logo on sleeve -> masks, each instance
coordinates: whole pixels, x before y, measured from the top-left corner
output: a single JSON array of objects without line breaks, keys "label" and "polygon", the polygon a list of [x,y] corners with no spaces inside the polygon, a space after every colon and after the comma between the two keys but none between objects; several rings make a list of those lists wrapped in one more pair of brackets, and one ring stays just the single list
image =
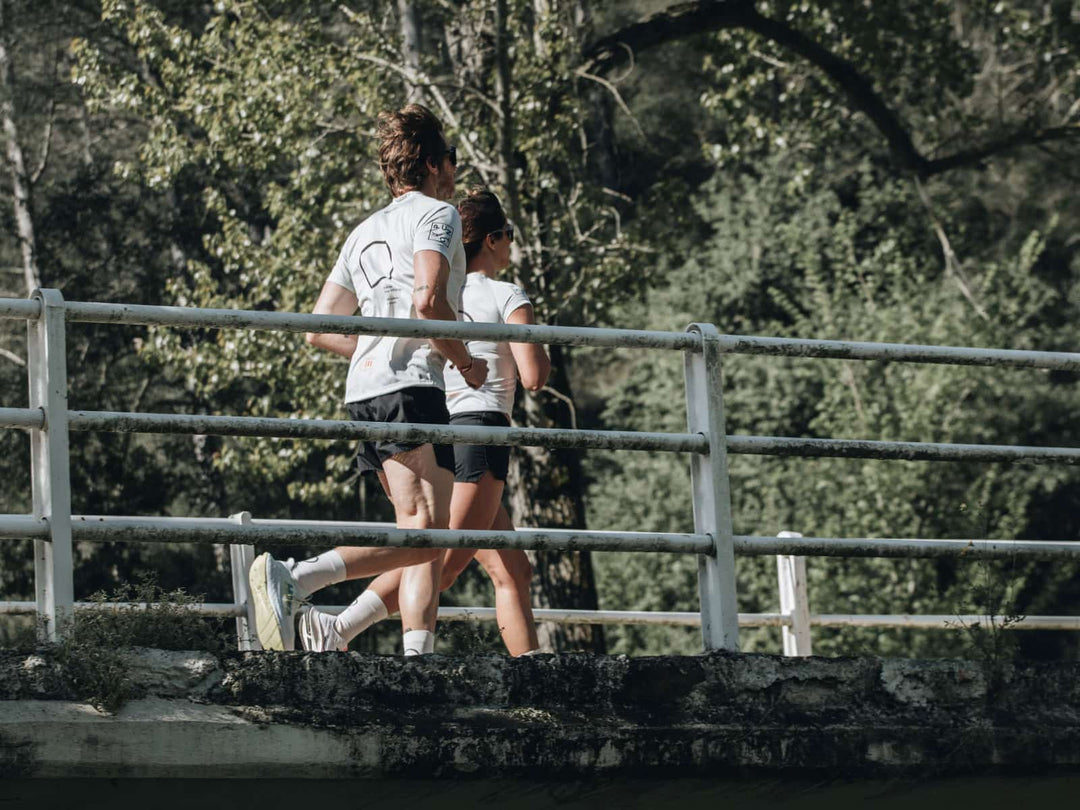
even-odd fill
[{"label": "logo on sleeve", "polygon": [[440,244],[444,247],[449,247],[454,233],[454,226],[448,223],[434,222],[430,227],[428,236],[429,240]]}]

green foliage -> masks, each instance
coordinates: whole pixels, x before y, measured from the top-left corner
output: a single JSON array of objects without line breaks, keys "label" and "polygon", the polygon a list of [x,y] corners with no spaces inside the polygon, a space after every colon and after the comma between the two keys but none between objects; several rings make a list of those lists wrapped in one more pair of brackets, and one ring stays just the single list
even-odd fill
[{"label": "green foliage", "polygon": [[[911,184],[889,179],[865,164],[839,181],[794,187],[791,164],[779,158],[760,164],[758,174],[717,177],[699,199],[699,211],[712,227],[712,236],[665,274],[669,284],[627,311],[649,327],[671,329],[691,321],[715,322],[724,332],[893,342],[1053,349],[1077,343],[1076,323],[1063,326],[1055,312],[1075,295],[1075,277],[1049,279],[1041,266],[1057,226],[1053,219],[1018,243],[1009,257],[986,259],[966,281],[974,301],[963,293],[957,272],[944,271],[922,202]],[[1075,381],[1049,373],[922,365],[732,357],[725,365],[725,402],[729,433],[967,443],[1068,445],[1076,441],[1070,422]],[[730,457],[736,533],[768,534],[790,529],[818,537],[1072,537],[1071,523],[1041,535],[1040,508],[1047,498],[1076,497],[1080,482],[1071,468],[829,459],[777,459]],[[814,613],[999,613],[1002,605],[965,585],[977,573],[961,561],[821,559],[807,565]],[[591,463],[590,518],[597,527],[685,531],[692,526],[685,461],[661,455],[625,463],[611,454]],[[608,385],[605,424],[622,429],[678,431],[686,417],[670,404],[683,398],[679,357],[659,353],[633,357]],[[697,606],[692,572],[651,556],[610,555],[599,559],[601,598],[611,607],[693,610]],[[815,650],[824,653],[949,654],[962,648],[955,636],[863,631],[816,634]],[[768,560],[739,560],[740,611],[776,611],[775,567]],[[1006,582],[1025,613],[1029,588],[1046,576],[1040,562],[991,566],[998,583]],[[744,631],[744,649],[775,645],[775,634]],[[956,243],[962,254],[992,253],[978,244]],[[641,634],[627,630],[615,645],[641,644]]]},{"label": "green foliage", "polygon": [[[509,93],[501,99],[494,3],[418,2],[426,39],[417,70],[407,67],[393,4],[232,0],[195,5],[166,0],[104,0],[102,22],[87,23],[82,5],[18,3],[16,47],[26,82],[14,96],[27,147],[57,99],[56,142],[34,200],[44,280],[72,299],[306,311],[350,228],[389,199],[373,160],[375,113],[402,104],[410,82],[443,119],[464,160],[459,184],[484,183],[503,195],[521,232],[513,272],[534,297],[540,321],[677,329],[692,321],[713,321],[725,332],[1075,351],[1080,298],[1075,151],[1052,144],[920,186],[897,174],[880,134],[814,66],[788,48],[738,29],[704,34],[643,54],[629,76],[611,76],[620,100],[576,64],[593,32],[667,5],[507,1]],[[756,7],[853,64],[900,117],[922,153],[937,157],[1021,129],[1075,122],[1080,86],[1080,26],[1071,2],[864,3],[767,0]],[[732,433],[1077,446],[1074,374],[738,357],[726,364],[726,404]],[[1075,537],[1080,530],[1080,487],[1069,468],[733,457],[736,531],[769,534],[784,529],[838,536]],[[310,417],[337,417],[346,364],[285,333],[150,331],[81,325],[70,330],[72,407]],[[75,435],[73,441],[75,511],[88,513],[225,514],[243,508],[262,516],[356,517],[350,447],[341,443]],[[817,612],[1073,613],[1080,587],[1071,566],[811,559],[811,599]],[[677,356],[618,352],[574,356],[582,425],[681,432],[682,360]],[[690,530],[688,472],[682,458],[592,453],[590,518],[596,528]],[[167,586],[196,581],[210,593],[227,592],[226,565],[210,547],[139,550],[115,544],[79,549],[77,593],[157,568]],[[666,555],[599,555],[603,608],[696,610],[695,561]],[[960,635],[843,630],[815,633],[818,652],[954,653]],[[29,512],[26,436],[0,433],[4,480],[0,512]],[[613,652],[694,652],[696,632],[629,628],[609,633]],[[775,573],[770,559],[739,560],[740,610],[775,611]],[[30,595],[29,545],[3,544],[0,585],[9,598]],[[77,29],[70,85],[55,80],[53,58]],[[389,510],[375,487],[360,484],[360,517],[384,518]],[[0,360],[0,385],[22,406],[23,369]],[[1071,655],[1076,644],[1024,633],[1027,651]],[[365,649],[393,649],[397,637],[388,624],[358,642]],[[744,649],[776,649],[778,633],[744,633]],[[468,575],[461,602],[488,602],[482,579]],[[1007,583],[1009,604],[969,584]],[[325,593],[327,601],[349,601],[352,584]],[[21,325],[2,344],[22,354]],[[2,248],[6,263],[17,263],[15,243]],[[611,114],[625,100],[634,117]]]},{"label": "green foliage", "polygon": [[69,680],[73,693],[104,711],[113,712],[138,693],[130,675],[125,648],[148,647],[169,650],[202,650],[217,653],[235,647],[235,632],[232,619],[224,620],[195,613],[192,608],[202,603],[202,597],[192,595],[181,589],[165,592],[151,575],[136,584],[123,584],[111,594],[99,591],[89,599],[97,607],[76,613],[68,637],[55,648],[57,658]]},{"label": "green foliage", "polygon": [[[870,83],[890,111],[897,115],[919,150],[938,158],[1015,132],[1062,124],[1075,126],[1075,104],[1080,95],[1080,73],[1077,68],[1080,22],[1068,3],[1048,3],[1033,0],[987,3],[853,3],[842,0],[808,3],[797,0],[774,0],[756,4],[764,16],[781,22],[849,64]],[[719,125],[705,149],[721,166],[751,166],[767,154],[785,154],[801,168],[790,180],[797,184],[818,167],[823,152],[884,155],[886,142],[857,104],[828,80],[819,67],[775,41],[739,30],[725,30],[713,35],[704,60],[705,81],[700,103],[715,116]]]}]

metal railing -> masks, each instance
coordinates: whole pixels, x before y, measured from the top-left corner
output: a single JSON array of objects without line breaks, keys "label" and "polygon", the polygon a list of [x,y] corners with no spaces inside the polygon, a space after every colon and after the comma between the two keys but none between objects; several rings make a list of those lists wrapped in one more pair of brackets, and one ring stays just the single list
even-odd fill
[{"label": "metal railing", "polygon": [[[0,603],[0,613],[32,610],[40,617],[43,635],[53,640],[64,632],[66,618],[84,605],[73,600],[72,542],[136,541],[225,543],[231,547],[235,603],[203,606],[204,612],[236,616],[242,639],[247,631],[246,565],[250,565],[252,543],[667,552],[698,555],[700,613],[645,614],[622,611],[536,611],[539,620],[700,625],[705,649],[738,650],[738,626],[782,626],[786,653],[809,654],[809,626],[942,626],[992,617],[810,615],[802,556],[912,557],[963,556],[967,558],[1017,557],[1052,559],[1080,557],[1080,543],[1044,541],[897,539],[734,535],[726,454],[950,461],[961,460],[1080,464],[1080,448],[975,445],[726,435],[721,371],[725,354],[742,354],[1032,368],[1079,371],[1080,354],[722,335],[710,324],[692,324],[684,333],[629,330],[409,320],[76,302],[65,302],[57,290],[37,290],[29,300],[0,299],[0,317],[28,321],[29,408],[0,408],[0,427],[28,429],[31,439],[33,514],[0,516],[0,539],[31,538],[35,544],[35,603]],[[376,335],[660,349],[683,352],[688,430],[682,433],[448,426],[199,415],[70,411],[67,403],[66,322]],[[514,531],[408,530],[379,524],[212,518],[161,518],[71,515],[68,439],[71,430],[334,439],[390,439],[403,441],[683,452],[690,454],[694,533],[526,529]],[[782,608],[779,614],[737,614],[734,554],[777,555]],[[1080,617],[1030,617],[1016,628],[1080,629]],[[440,611],[444,618],[486,617],[488,609],[466,608]]]}]

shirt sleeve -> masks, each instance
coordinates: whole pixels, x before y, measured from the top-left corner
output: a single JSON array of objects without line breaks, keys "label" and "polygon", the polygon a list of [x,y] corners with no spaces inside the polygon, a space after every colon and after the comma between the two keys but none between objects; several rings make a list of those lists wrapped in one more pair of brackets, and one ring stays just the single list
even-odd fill
[{"label": "shirt sleeve", "polygon": [[334,282],[354,293],[356,292],[351,273],[348,266],[348,258],[352,241],[350,237],[340,251],[339,256],[327,280]]},{"label": "shirt sleeve", "polygon": [[508,320],[509,316],[516,310],[525,305],[531,304],[529,297],[522,288],[510,283],[505,283],[501,285],[499,306],[501,317],[504,322]]},{"label": "shirt sleeve", "polygon": [[413,253],[425,250],[434,250],[445,256],[448,262],[452,262],[455,246],[461,244],[461,226],[459,214],[453,206],[446,204],[440,204],[435,208],[428,211],[420,221],[413,237]]}]

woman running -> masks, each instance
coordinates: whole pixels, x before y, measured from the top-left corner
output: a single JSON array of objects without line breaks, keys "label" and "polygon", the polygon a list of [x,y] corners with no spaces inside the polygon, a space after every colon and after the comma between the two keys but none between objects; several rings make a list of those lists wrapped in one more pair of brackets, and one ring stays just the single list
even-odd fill
[{"label": "woman running", "polygon": [[[460,307],[462,321],[534,324],[533,307],[521,287],[496,279],[509,265],[513,229],[494,193],[475,189],[458,206],[468,270]],[[518,378],[528,391],[543,388],[550,371],[550,361],[542,344],[469,341],[470,356],[487,360],[489,372],[486,383],[475,391],[466,384],[460,370],[450,367],[445,372],[446,395],[451,425],[509,426]],[[530,597],[531,566],[523,550],[456,549],[445,552],[440,590],[448,588],[475,556],[494,583],[497,620],[504,643],[512,657],[536,651],[538,644]],[[455,474],[450,521],[450,529],[513,530],[513,524],[501,503],[508,469],[509,446],[454,445]],[[398,569],[379,575],[347,611],[350,615],[347,625],[312,607],[301,616],[300,635],[304,650],[343,650],[356,634],[398,610],[398,591],[402,571]]]}]

